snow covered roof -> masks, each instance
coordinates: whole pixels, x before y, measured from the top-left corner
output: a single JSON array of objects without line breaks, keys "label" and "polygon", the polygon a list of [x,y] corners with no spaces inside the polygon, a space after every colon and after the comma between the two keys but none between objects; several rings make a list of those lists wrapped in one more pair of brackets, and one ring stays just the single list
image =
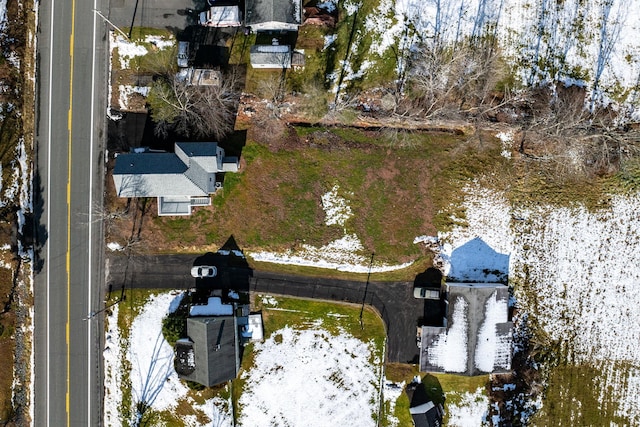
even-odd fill
[{"label": "snow covered roof", "polygon": [[447,291],[449,306],[445,326],[439,327],[424,326],[421,333],[420,370],[424,372],[450,372],[471,375],[476,375],[481,373],[504,372],[511,369],[513,323],[508,321],[508,286],[495,283],[447,283]]},{"label": "snow covered roof", "polygon": [[209,297],[206,304],[198,305],[193,305],[190,307],[189,316],[229,316],[233,314],[233,305],[229,304],[223,304],[220,297]]}]

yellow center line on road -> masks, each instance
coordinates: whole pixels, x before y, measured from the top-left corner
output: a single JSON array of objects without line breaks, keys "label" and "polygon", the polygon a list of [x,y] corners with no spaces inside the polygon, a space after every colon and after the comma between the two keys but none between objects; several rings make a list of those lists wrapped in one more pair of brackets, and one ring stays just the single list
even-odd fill
[{"label": "yellow center line on road", "polygon": [[71,291],[70,280],[70,259],[71,237],[71,169],[72,147],[72,122],[73,100],[74,53],[75,23],[76,1],[72,0],[71,26],[70,43],[70,77],[69,100],[68,125],[68,156],[67,199],[67,246],[66,259],[67,281],[67,309],[66,332],[67,357],[66,376],[66,425],[70,427],[70,295]]}]

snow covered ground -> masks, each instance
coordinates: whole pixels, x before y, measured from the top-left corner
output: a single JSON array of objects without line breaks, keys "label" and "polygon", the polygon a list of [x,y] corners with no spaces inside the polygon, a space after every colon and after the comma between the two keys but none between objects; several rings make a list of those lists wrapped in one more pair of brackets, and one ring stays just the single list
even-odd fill
[{"label": "snow covered ground", "polygon": [[482,388],[479,388],[473,393],[466,392],[462,393],[447,393],[447,399],[453,399],[455,395],[456,403],[448,403],[446,409],[448,417],[448,421],[447,425],[451,427],[478,427],[486,424],[489,401]]},{"label": "snow covered ground", "polygon": [[[230,427],[233,423],[228,403],[218,398],[206,400],[200,405],[188,396],[189,389],[178,378],[173,365],[174,349],[167,343],[162,334],[162,319],[170,312],[176,310],[183,296],[179,290],[151,296],[134,319],[129,332],[125,334],[117,328],[117,320],[119,313],[118,305],[113,307],[111,313],[107,318],[107,329],[104,354],[105,396],[104,422],[106,426],[114,426],[128,425],[140,416],[136,411],[136,404],[143,402],[153,411],[167,411],[174,413],[179,401],[187,401],[193,411],[203,414],[210,422],[202,424],[198,421],[195,414],[180,416],[186,426]],[[133,415],[131,420],[123,420],[120,410],[122,405],[128,405],[123,400],[123,386],[131,386],[131,395],[130,410]],[[123,374],[127,365],[128,378]],[[123,384],[126,378],[130,384]]]},{"label": "snow covered ground", "polygon": [[[503,194],[472,185],[467,188],[466,217],[468,227],[456,229],[439,237],[444,244],[442,255],[448,272],[468,273],[473,268],[461,272],[448,262],[455,250],[473,239],[480,239],[497,252],[509,255],[509,276],[512,283],[524,284],[515,288],[518,307],[529,315],[529,321],[565,349],[569,360],[598,366],[602,373],[595,388],[602,391],[601,400],[618,403],[617,415],[626,418],[630,424],[640,424],[640,346],[640,312],[636,309],[640,304],[640,234],[640,195],[612,196],[610,208],[591,213],[585,207],[563,208],[541,205],[535,208],[512,210]],[[475,259],[468,257],[463,264],[481,266],[474,271],[482,271],[487,265],[480,252]],[[622,364],[631,368],[621,370]]]},{"label": "snow covered ground", "polygon": [[[241,415],[237,425],[248,427],[273,426],[326,426],[326,420],[331,419],[333,425],[376,426],[374,416],[379,409],[382,365],[381,355],[373,343],[364,343],[345,332],[335,336],[323,329],[321,319],[317,319],[309,329],[300,330],[288,326],[274,333],[263,343],[255,344],[255,366],[242,374],[246,381],[240,401]],[[178,402],[187,398],[188,389],[178,379],[173,367],[173,350],[163,338],[161,328],[163,317],[178,306],[183,294],[175,291],[151,296],[133,320],[130,331],[124,333],[118,329],[116,320],[120,310],[118,305],[114,306],[108,318],[104,355],[105,365],[105,405],[104,422],[107,427],[124,425],[121,414],[123,381],[130,382],[132,400],[130,408],[134,419],[136,403],[144,402],[154,411],[175,411]],[[233,424],[228,402],[215,398],[198,405],[193,400],[187,401],[195,410],[204,412],[211,422],[203,425],[219,427],[229,427]],[[272,297],[265,297],[263,303],[270,309],[277,309],[278,301]],[[200,425],[193,416],[180,417],[188,427]],[[390,391],[390,397],[394,399],[400,395]]]},{"label": "snow covered ground", "polygon": [[[640,2],[633,0],[565,0],[561,1],[535,0],[381,0],[373,13],[357,17],[363,21],[361,30],[356,32],[349,57],[344,65],[346,74],[343,82],[376,72],[376,62],[392,49],[399,53],[396,66],[398,75],[402,75],[406,67],[404,53],[409,52],[418,41],[446,43],[487,36],[496,36],[501,50],[524,84],[553,81],[585,85],[600,101],[607,102],[608,97],[615,95],[633,105],[637,104],[638,93],[634,90],[640,76],[640,43],[637,36],[640,25]],[[361,10],[362,0],[344,1],[345,21],[353,20],[353,15]],[[358,49],[367,34],[372,40],[369,58],[363,61]],[[335,8],[336,0],[323,3],[326,9]],[[328,80],[337,83],[337,72],[327,76]]]},{"label": "snow covered ground", "polygon": [[298,330],[288,327],[275,331],[264,343],[255,345],[255,366],[243,375],[246,381],[239,403],[241,410],[238,425],[246,427],[263,427],[294,426],[325,427],[329,419],[331,425],[349,425],[355,427],[375,427],[376,423],[373,417],[379,406],[379,380],[381,361],[378,356],[375,364],[369,363],[376,351],[373,345],[365,343],[345,333],[334,337],[320,325],[308,330]]}]

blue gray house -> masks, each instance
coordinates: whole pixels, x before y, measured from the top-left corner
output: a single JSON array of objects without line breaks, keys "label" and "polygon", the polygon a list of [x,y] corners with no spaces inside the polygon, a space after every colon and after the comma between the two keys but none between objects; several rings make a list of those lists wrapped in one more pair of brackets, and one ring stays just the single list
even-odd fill
[{"label": "blue gray house", "polygon": [[210,196],[222,187],[221,173],[238,172],[239,162],[238,157],[225,157],[225,151],[215,142],[176,142],[174,153],[154,152],[144,149],[135,149],[130,153],[117,155],[113,175],[117,197],[156,197],[158,201],[158,215],[190,215],[192,206],[207,206],[211,204]]}]

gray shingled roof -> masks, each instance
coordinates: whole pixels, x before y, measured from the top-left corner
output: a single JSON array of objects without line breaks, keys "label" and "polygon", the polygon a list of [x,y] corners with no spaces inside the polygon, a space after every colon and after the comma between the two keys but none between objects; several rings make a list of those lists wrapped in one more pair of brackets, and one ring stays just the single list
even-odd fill
[{"label": "gray shingled roof", "polygon": [[175,153],[142,153],[120,154],[116,159],[113,175],[116,191],[119,197],[150,197],[173,196],[206,196],[211,193],[215,192],[215,173],[222,170],[222,158],[225,152],[214,142],[180,142],[175,144]]},{"label": "gray shingled roof", "polygon": [[248,26],[272,22],[300,25],[302,18],[302,9],[300,0],[246,0],[246,10],[245,25]]},{"label": "gray shingled roof", "polygon": [[195,317],[187,319],[187,334],[192,342],[195,364],[195,368],[190,374],[186,371],[178,372],[180,377],[187,380],[194,381],[209,387],[231,380],[236,378],[239,367],[239,359],[236,324],[233,316],[219,316],[215,317]]}]

